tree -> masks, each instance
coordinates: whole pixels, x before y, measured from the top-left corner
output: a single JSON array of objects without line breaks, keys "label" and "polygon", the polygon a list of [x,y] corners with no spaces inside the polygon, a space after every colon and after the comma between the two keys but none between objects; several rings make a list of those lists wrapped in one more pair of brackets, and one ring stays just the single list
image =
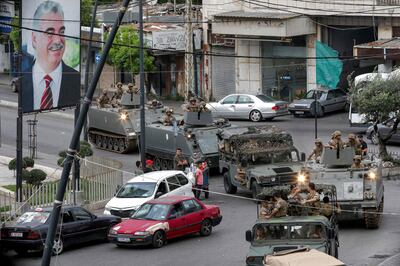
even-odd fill
[{"label": "tree", "polygon": [[12,19],[11,25],[12,23],[12,29],[10,33],[10,38],[13,44],[14,48],[15,51],[19,51],[19,27],[15,27],[18,26],[19,26],[19,18],[20,17],[16,16]]},{"label": "tree", "polygon": [[[388,141],[396,131],[400,120],[400,114],[399,110],[400,104],[400,74],[392,74],[387,78],[383,79],[381,75],[377,75],[371,82],[361,84],[355,88],[351,88],[350,95],[351,99],[355,106],[357,106],[358,112],[364,114],[367,121],[373,124],[374,132],[377,133],[379,144],[379,155],[382,160],[392,160],[388,154],[386,146]],[[381,135],[378,129],[378,124],[382,123],[390,118],[393,118],[393,123],[385,125],[390,127],[390,132],[386,135]]]},{"label": "tree", "polygon": [[[121,26],[118,31],[113,42],[113,45],[109,52],[108,59],[108,63],[113,66],[117,67],[118,69],[127,71],[131,72],[132,76],[139,73],[139,45],[139,37],[137,31],[133,26],[129,25],[130,26]],[[144,67],[145,71],[152,71],[154,67],[153,60],[154,62],[154,57],[148,54],[148,52],[144,49]]]},{"label": "tree", "polygon": [[[92,7],[94,7],[94,0],[85,0],[81,1],[81,25],[90,27],[91,25]],[[95,20],[95,26],[98,25],[98,22],[99,21]]]}]

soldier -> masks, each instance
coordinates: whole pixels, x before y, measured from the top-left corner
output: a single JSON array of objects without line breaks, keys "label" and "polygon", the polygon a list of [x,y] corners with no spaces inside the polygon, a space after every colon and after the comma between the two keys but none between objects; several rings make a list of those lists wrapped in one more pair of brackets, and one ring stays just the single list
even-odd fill
[{"label": "soldier", "polygon": [[351,167],[351,168],[356,169],[363,168],[363,165],[361,163],[361,156],[359,155],[355,155],[353,159],[353,163]]},{"label": "soldier", "polygon": [[110,100],[107,94],[108,94],[108,93],[107,89],[103,89],[102,94],[97,100],[98,106],[101,108],[108,107],[106,106],[110,104]]},{"label": "soldier", "polygon": [[271,199],[267,199],[261,203],[261,207],[259,213],[259,218],[262,219],[266,219],[267,216],[271,215],[272,212],[274,208],[273,201],[272,203]]},{"label": "soldier", "polygon": [[322,155],[323,149],[323,144],[321,140],[322,139],[317,138],[315,141],[315,146],[311,154],[309,155],[308,160],[312,159],[313,157],[318,163],[321,155]]},{"label": "soldier", "polygon": [[323,204],[322,202],[320,213],[325,216],[329,219],[333,213],[333,207],[331,203],[330,205],[330,201],[328,196],[325,196],[323,199]]},{"label": "soldier", "polygon": [[163,124],[166,126],[171,126],[173,125],[173,121],[175,121],[175,117],[171,114],[173,114],[173,110],[172,109],[168,109],[166,112],[166,115],[164,117]]},{"label": "soldier", "polygon": [[310,182],[307,189],[308,190],[308,194],[306,199],[304,199],[301,203],[310,207],[309,211],[307,212],[311,215],[318,215],[319,213],[320,201],[320,197],[319,193],[315,190],[315,184],[311,182]]},{"label": "soldier", "polygon": [[127,92],[131,94],[135,93],[136,95],[138,92],[138,90],[134,90],[134,85],[131,83],[129,83],[128,86],[128,91]]},{"label": "soldier", "polygon": [[199,107],[197,103],[197,101],[195,97],[191,97],[189,102],[185,107],[185,111],[190,112],[197,112],[199,111]]},{"label": "soldier", "polygon": [[283,217],[287,215],[287,211],[288,205],[286,201],[282,199],[281,193],[277,191],[278,192],[275,192],[273,196],[275,203],[274,209],[273,210],[271,214],[266,216],[266,219],[269,219],[274,217],[278,218],[279,217]]},{"label": "soldier", "polygon": [[201,103],[200,101],[199,110],[201,112],[209,112],[209,109],[207,107],[205,102],[203,100]]},{"label": "soldier", "polygon": [[150,107],[149,108],[154,110],[159,108],[159,107],[161,104],[158,100],[154,99],[151,101]]},{"label": "soldier", "polygon": [[237,173],[234,178],[236,180],[243,186],[245,185],[247,181],[246,174],[247,160],[243,159],[240,164],[237,168]]},{"label": "soldier", "polygon": [[328,148],[329,147],[333,149],[339,149],[343,148],[344,143],[343,142],[341,139],[341,132],[339,131],[334,131],[332,135],[332,137],[328,144]]},{"label": "soldier", "polygon": [[114,93],[111,99],[111,104],[112,102],[113,107],[117,107],[119,105],[121,98],[123,94],[122,82],[118,82],[116,86],[117,86],[117,90]]},{"label": "soldier", "polygon": [[357,155],[361,155],[362,153],[362,147],[360,143],[356,138],[355,134],[350,133],[348,136],[348,141],[345,145],[347,146],[345,147],[350,147],[354,148],[356,156]]}]

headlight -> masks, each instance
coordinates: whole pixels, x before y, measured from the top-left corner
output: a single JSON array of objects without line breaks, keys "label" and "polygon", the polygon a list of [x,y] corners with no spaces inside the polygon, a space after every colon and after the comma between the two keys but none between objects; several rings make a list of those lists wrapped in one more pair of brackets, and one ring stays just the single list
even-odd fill
[{"label": "headlight", "polygon": [[127,113],[124,113],[120,114],[120,119],[122,120],[126,120],[128,118],[128,114]]},{"label": "headlight", "polygon": [[372,180],[375,180],[376,178],[376,173],[371,171],[371,172],[368,173],[368,178]]},{"label": "headlight", "polygon": [[303,174],[299,174],[297,177],[297,181],[300,183],[304,183],[306,180],[306,176]]},{"label": "headlight", "polygon": [[113,235],[118,234],[118,230],[120,229],[120,226],[117,225],[117,226],[112,227],[109,232],[109,234],[115,234]]},{"label": "headlight", "polygon": [[128,133],[128,136],[136,136],[136,133],[135,132],[132,132]]},{"label": "headlight", "polygon": [[136,236],[145,236],[150,235],[150,233],[145,231],[138,231],[133,234]]}]

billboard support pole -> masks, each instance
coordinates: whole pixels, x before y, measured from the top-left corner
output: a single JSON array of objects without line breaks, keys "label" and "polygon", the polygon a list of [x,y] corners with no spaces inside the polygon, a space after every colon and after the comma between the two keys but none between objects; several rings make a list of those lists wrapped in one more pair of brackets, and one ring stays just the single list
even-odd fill
[{"label": "billboard support pole", "polygon": [[[23,119],[22,98],[21,79],[22,73],[21,58],[22,52],[21,54],[22,40],[21,42],[22,35],[20,30],[19,32],[19,46],[18,51],[15,57],[16,64],[18,71],[18,81],[17,79],[18,87],[17,85],[18,91],[18,107],[17,114],[18,112],[17,123],[17,129],[16,152],[16,202],[22,203],[23,198],[22,195],[22,173],[23,161],[22,163],[23,157],[22,151],[23,135],[22,137],[23,131]],[[20,8],[19,15],[19,25],[22,26],[22,8]]]},{"label": "billboard support pole", "polygon": [[[86,93],[88,89],[89,73],[90,63],[92,58],[91,56],[92,44],[93,32],[95,21],[97,11],[98,1],[99,0],[95,0],[95,2],[91,19],[91,23],[89,35],[89,40],[87,50],[87,57],[85,69],[85,74],[84,85],[85,93]],[[85,141],[88,141],[87,125],[87,121],[85,121],[84,128],[83,136]]]},{"label": "billboard support pole", "polygon": [[119,9],[118,15],[115,21],[109,36],[104,47],[104,51],[101,57],[98,65],[95,71],[89,87],[85,95],[81,108],[67,152],[59,185],[57,189],[56,197],[54,201],[47,234],[41,265],[44,266],[49,266],[51,261],[52,250],[57,227],[66,188],[73,161],[77,153],[77,149],[82,131],[93,96],[97,84],[106,61],[106,58],[110,50],[120,24],[127,9],[130,0],[124,0],[122,5]]},{"label": "billboard support pole", "polygon": [[146,160],[145,155],[145,148],[146,150],[145,143],[145,100],[144,77],[144,51],[143,28],[143,0],[139,0],[139,34],[140,48],[139,52],[140,70],[139,89],[140,87],[140,144],[140,155],[142,168],[144,169],[145,165],[146,165],[145,160]]},{"label": "billboard support pole", "polygon": [[197,56],[195,44],[195,34],[193,31],[192,35],[193,51],[193,58],[194,80],[194,90],[196,97],[199,97],[198,82],[198,78],[197,71],[198,73],[197,66]]}]

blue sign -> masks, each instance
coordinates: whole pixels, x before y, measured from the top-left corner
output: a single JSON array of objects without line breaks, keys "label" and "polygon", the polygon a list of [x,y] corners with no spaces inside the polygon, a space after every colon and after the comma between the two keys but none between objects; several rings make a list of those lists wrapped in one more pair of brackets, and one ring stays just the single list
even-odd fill
[{"label": "blue sign", "polygon": [[2,23],[11,24],[12,20],[12,17],[10,17],[0,16],[0,33],[10,33],[12,29],[12,27],[11,26],[2,24]]},{"label": "blue sign", "polygon": [[95,56],[95,63],[98,64],[99,63],[101,58],[101,54],[100,53],[96,53]]}]

